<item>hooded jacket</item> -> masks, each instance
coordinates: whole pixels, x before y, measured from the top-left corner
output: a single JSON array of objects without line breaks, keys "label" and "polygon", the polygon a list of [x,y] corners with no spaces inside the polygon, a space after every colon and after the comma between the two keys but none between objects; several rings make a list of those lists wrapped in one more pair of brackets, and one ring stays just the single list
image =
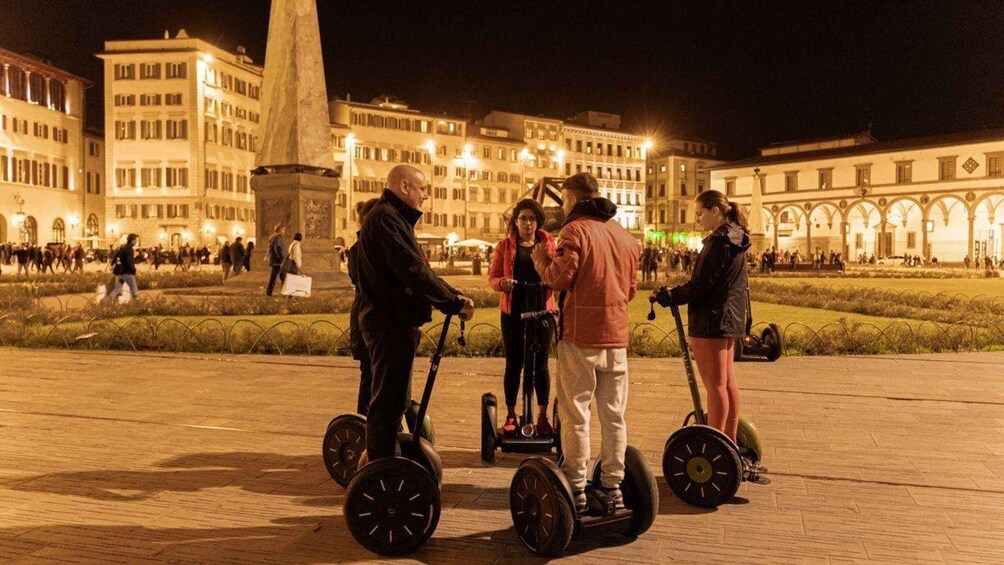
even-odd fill
[{"label": "hooded jacket", "polygon": [[559,234],[554,260],[535,261],[535,266],[543,281],[553,289],[565,292],[561,308],[561,340],[570,342],[580,348],[593,349],[618,349],[628,347],[628,302],[634,298],[637,288],[636,273],[638,269],[640,248],[635,238],[616,221],[611,221],[617,210],[616,205],[604,198],[593,198],[577,203],[563,225]]},{"label": "hooded jacket", "polygon": [[659,303],[665,306],[672,304],[688,304],[688,332],[690,337],[707,338],[740,338],[745,335],[748,312],[748,279],[746,255],[750,242],[747,232],[736,223],[726,222],[703,240],[703,247],[696,261],[690,281],[669,291],[668,300],[664,297]]}]

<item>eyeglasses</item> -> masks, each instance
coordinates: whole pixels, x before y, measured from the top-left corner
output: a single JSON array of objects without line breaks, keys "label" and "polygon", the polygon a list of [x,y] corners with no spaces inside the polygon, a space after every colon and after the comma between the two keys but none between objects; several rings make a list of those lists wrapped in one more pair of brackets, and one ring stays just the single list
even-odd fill
[{"label": "eyeglasses", "polygon": [[517,222],[524,223],[536,223],[536,218],[534,217],[529,217],[519,216],[521,217],[517,217]]}]

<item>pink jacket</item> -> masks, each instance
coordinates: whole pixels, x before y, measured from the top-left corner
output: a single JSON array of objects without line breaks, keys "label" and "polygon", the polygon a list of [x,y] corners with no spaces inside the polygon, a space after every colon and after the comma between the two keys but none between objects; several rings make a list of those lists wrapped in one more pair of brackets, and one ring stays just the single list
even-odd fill
[{"label": "pink jacket", "polygon": [[[507,238],[500,241],[496,246],[493,253],[493,257],[489,271],[489,284],[492,289],[502,293],[499,304],[501,311],[507,314],[511,312],[512,292],[502,290],[501,283],[503,279],[513,279],[513,274],[516,249],[516,237],[513,233]],[[545,231],[537,229],[536,236],[537,241],[545,244],[552,258],[556,251],[553,237]],[[552,289],[546,289],[546,309],[551,310],[556,309]]]},{"label": "pink jacket", "polygon": [[593,349],[615,349],[628,347],[629,338],[627,305],[634,298],[637,288],[636,273],[638,268],[640,248],[637,240],[613,219],[617,207],[607,199],[595,198],[577,204],[559,234],[557,252],[554,259],[534,263],[543,281],[558,291],[568,290],[562,309],[562,339],[582,348]]}]

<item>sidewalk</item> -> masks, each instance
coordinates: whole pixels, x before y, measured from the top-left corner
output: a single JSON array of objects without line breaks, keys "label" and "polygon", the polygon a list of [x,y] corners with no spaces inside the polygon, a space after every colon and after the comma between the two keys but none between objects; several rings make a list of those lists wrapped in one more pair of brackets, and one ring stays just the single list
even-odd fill
[{"label": "sidewalk", "polygon": [[[377,561],[351,539],[342,516],[342,489],[328,478],[320,458],[320,441],[329,418],[354,407],[358,373],[349,358],[172,355],[3,349],[5,364],[0,386],[0,563],[312,563]],[[618,537],[574,543],[563,563],[773,563],[938,562],[999,563],[1004,552],[1004,353],[911,356],[785,358],[774,364],[752,363],[738,366],[745,412],[762,430],[772,485],[743,485],[737,503],[709,511],[687,506],[675,499],[661,478],[662,444],[691,408],[679,360],[631,359],[630,441],[641,448],[658,476],[662,507],[653,529],[633,543]],[[402,563],[535,563],[512,532],[507,487],[522,455],[504,454],[495,466],[482,465],[478,454],[479,396],[488,389],[501,395],[500,359],[444,359],[431,410],[445,467],[442,519],[431,542]],[[429,365],[423,358],[416,365],[416,395]]]}]

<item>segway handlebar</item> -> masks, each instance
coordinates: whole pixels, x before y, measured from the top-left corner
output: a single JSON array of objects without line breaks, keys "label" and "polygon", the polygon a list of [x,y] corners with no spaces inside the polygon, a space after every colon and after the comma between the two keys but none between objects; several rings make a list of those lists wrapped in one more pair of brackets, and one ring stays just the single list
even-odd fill
[{"label": "segway handlebar", "polygon": [[518,281],[518,280],[513,283],[514,288],[534,289],[538,288],[543,289],[549,288],[547,284],[542,282],[536,282]]},{"label": "segway handlebar", "polygon": [[526,312],[521,314],[520,317],[523,320],[531,320],[529,319],[538,320],[545,319],[545,318],[558,316],[559,311],[555,310],[540,310],[538,311]]}]

